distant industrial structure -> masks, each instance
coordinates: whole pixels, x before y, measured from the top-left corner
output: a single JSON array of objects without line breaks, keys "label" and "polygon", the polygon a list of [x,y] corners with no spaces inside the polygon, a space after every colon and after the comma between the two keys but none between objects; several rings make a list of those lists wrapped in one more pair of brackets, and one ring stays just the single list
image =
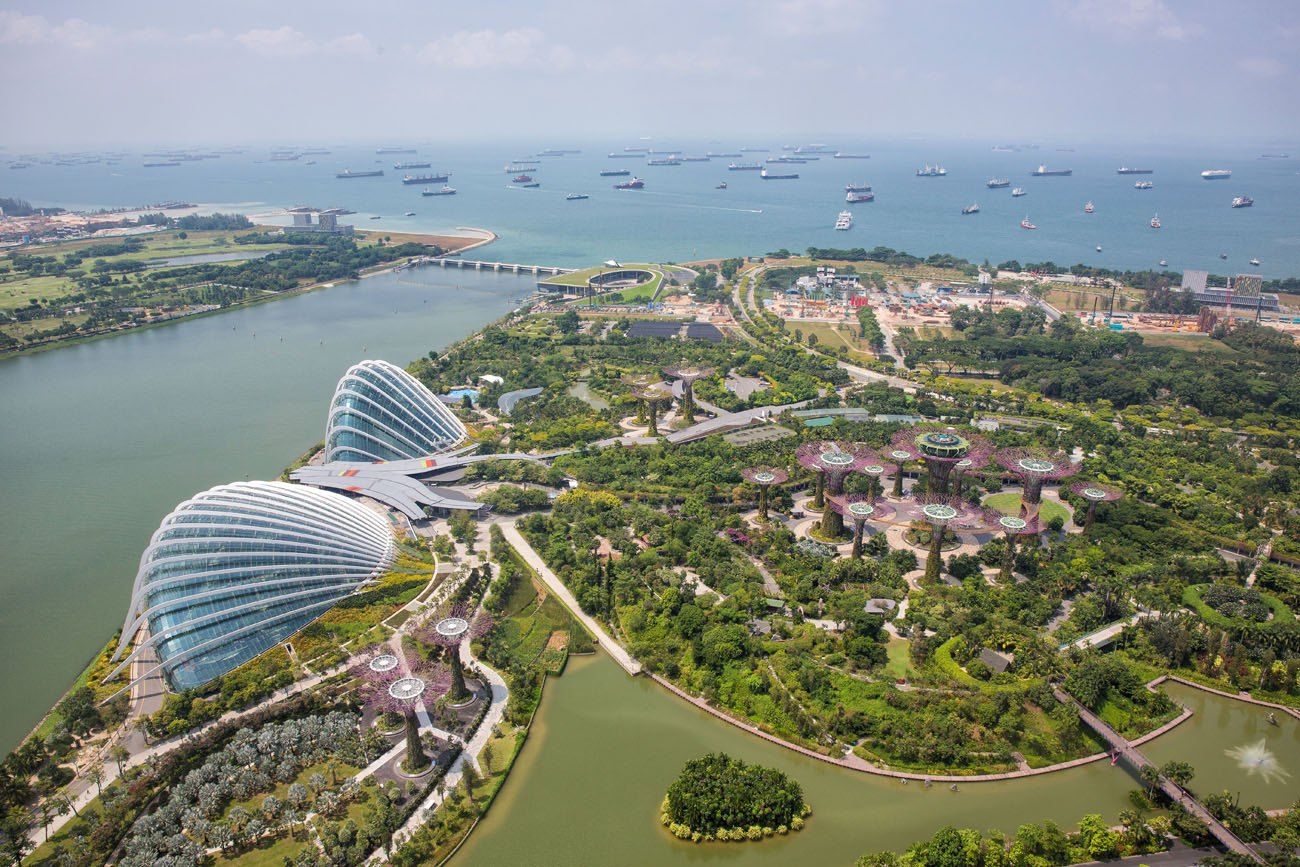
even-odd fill
[{"label": "distant industrial structure", "polygon": [[1240,274],[1228,279],[1228,285],[1223,287],[1208,286],[1209,272],[1202,270],[1188,270],[1183,273],[1181,285],[1182,291],[1191,293],[1198,305],[1224,308],[1231,307],[1246,311],[1277,311],[1281,308],[1278,295],[1273,293],[1262,293],[1262,276],[1255,274]]},{"label": "distant industrial structure", "polygon": [[284,232],[301,233],[311,233],[345,235],[352,235],[354,231],[354,226],[347,224],[341,224],[337,222],[338,213],[333,211],[321,211],[318,215],[313,211],[305,209],[295,209],[292,213],[293,224],[284,228]]}]

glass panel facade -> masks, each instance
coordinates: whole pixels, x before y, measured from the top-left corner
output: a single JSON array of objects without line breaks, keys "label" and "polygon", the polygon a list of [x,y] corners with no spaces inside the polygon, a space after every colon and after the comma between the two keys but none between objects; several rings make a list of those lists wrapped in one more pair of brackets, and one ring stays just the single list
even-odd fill
[{"label": "glass panel facade", "polygon": [[417,380],[405,371],[385,361],[367,360],[352,367],[338,383],[331,405],[326,434],[326,461],[370,462],[400,460],[438,454],[453,448],[466,439],[466,430],[454,413]]}]

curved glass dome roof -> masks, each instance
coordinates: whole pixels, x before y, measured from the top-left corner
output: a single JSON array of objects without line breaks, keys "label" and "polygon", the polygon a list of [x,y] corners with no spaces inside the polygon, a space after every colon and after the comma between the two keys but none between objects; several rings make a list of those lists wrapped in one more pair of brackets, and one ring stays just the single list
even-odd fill
[{"label": "curved glass dome roof", "polygon": [[109,676],[138,659],[144,664],[132,672],[132,683],[160,669],[172,688],[182,690],[200,686],[281,642],[389,566],[394,558],[394,538],[384,518],[347,497],[300,485],[257,481],[220,485],[183,502],[163,520],[142,556],[116,657],[121,655],[143,626],[148,634]]},{"label": "curved glass dome roof", "polygon": [[331,404],[327,423],[325,461],[371,462],[400,460],[438,454],[453,448],[466,438],[466,430],[450,409],[422,384],[401,368],[383,360],[365,360],[351,367],[337,385]]}]

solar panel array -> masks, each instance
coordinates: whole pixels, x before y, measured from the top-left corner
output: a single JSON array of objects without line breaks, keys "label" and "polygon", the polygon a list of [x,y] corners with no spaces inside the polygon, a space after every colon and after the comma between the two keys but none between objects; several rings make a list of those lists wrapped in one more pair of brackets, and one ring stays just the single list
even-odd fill
[{"label": "solar panel array", "polygon": [[686,335],[687,339],[702,340],[714,343],[719,343],[723,341],[723,334],[717,327],[711,324],[703,323],[692,323],[687,326]]},{"label": "solar panel array", "polygon": [[676,337],[681,327],[681,322],[659,321],[636,321],[629,327],[628,336],[632,338],[652,338],[671,339]]}]

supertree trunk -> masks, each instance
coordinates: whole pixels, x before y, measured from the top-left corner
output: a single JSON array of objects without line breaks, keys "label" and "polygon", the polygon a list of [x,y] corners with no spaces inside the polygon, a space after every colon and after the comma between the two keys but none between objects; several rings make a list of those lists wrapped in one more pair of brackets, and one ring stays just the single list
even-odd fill
[{"label": "supertree trunk", "polygon": [[1016,536],[1012,534],[1007,534],[1005,538],[1006,546],[999,574],[999,583],[1007,583],[1011,578],[1013,569],[1016,550],[1017,540]]},{"label": "supertree trunk", "polygon": [[406,750],[405,764],[408,770],[413,771],[422,770],[429,764],[429,760],[423,749],[419,734],[418,721],[413,708],[408,707],[404,710]]},{"label": "supertree trunk", "polygon": [[843,534],[843,523],[842,516],[832,506],[832,502],[829,496],[825,499],[820,526],[822,535],[827,538],[837,538]]},{"label": "supertree trunk", "polygon": [[951,464],[946,462],[932,461],[927,461],[928,479],[927,493],[936,494],[948,494],[950,487]]},{"label": "supertree trunk", "polygon": [[761,485],[759,488],[759,519],[765,522],[768,520],[768,489],[766,485]]},{"label": "supertree trunk", "polygon": [[944,530],[943,526],[931,526],[932,536],[927,557],[925,571],[925,580],[929,582],[937,582],[940,576],[942,560],[941,552]]},{"label": "supertree trunk", "polygon": [[824,474],[818,473],[815,480],[814,496],[811,504],[815,508],[821,509],[825,504],[824,493]]},{"label": "supertree trunk", "polygon": [[1097,507],[1097,501],[1089,501],[1088,508],[1086,514],[1085,523],[1083,529],[1084,534],[1089,534],[1094,524]]},{"label": "supertree trunk", "polygon": [[693,388],[692,384],[688,382],[683,382],[683,404],[682,408],[684,420],[688,423],[694,423],[695,419],[695,409],[693,395]]},{"label": "supertree trunk", "polygon": [[1023,499],[1026,504],[1032,507],[1030,510],[1032,514],[1037,514],[1041,499],[1043,484],[1044,479],[1038,478],[1031,478],[1025,482],[1024,487]]},{"label": "supertree trunk", "polygon": [[448,695],[452,704],[462,704],[472,696],[465,683],[462,660],[461,662],[458,647],[453,646],[448,648],[452,678],[452,683]]},{"label": "supertree trunk", "polygon": [[657,408],[655,402],[651,401],[647,405],[648,428],[648,435],[653,437],[658,436],[657,425]]},{"label": "supertree trunk", "polygon": [[861,559],[863,550],[863,541],[865,521],[855,521],[852,555],[853,559]]},{"label": "supertree trunk", "polygon": [[893,489],[893,496],[896,498],[901,498],[903,494],[903,483],[904,469],[903,464],[899,463],[896,467]]}]

